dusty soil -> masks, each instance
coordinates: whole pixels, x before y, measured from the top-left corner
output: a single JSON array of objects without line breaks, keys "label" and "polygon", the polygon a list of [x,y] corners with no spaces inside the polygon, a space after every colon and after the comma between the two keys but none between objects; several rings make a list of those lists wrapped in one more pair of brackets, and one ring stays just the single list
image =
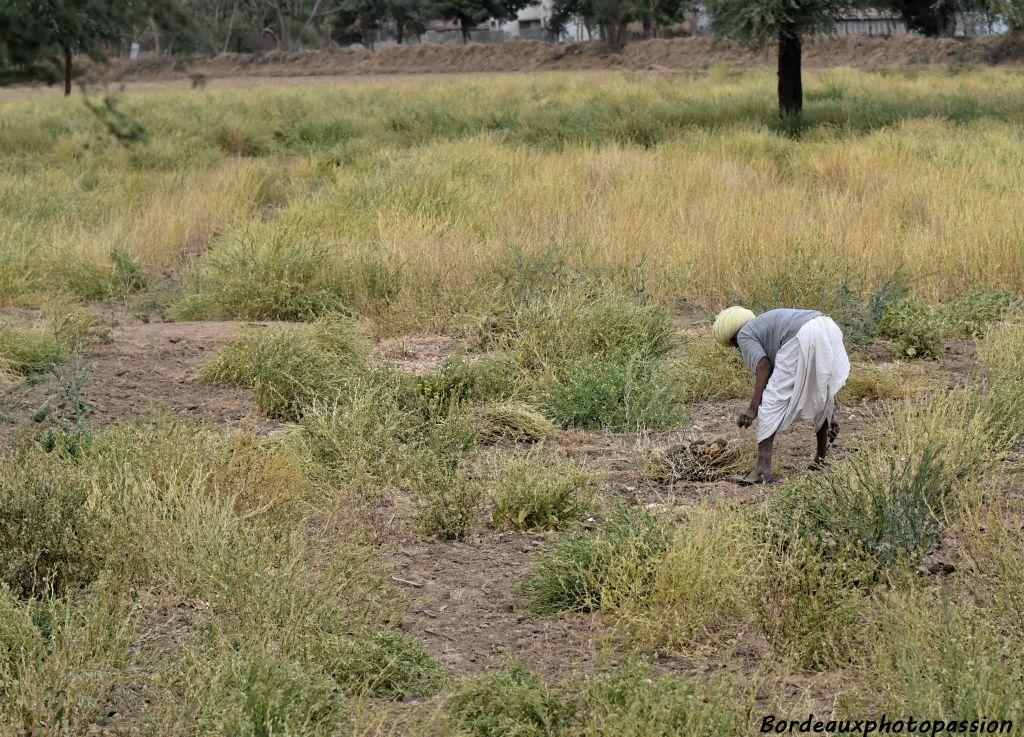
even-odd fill
[{"label": "dusty soil", "polygon": [[[331,83],[412,77],[507,73],[572,72],[612,70],[655,73],[707,70],[713,64],[724,64],[738,70],[774,64],[774,48],[753,50],[730,41],[705,36],[641,41],[628,44],[621,53],[609,53],[596,43],[551,44],[537,41],[513,41],[502,44],[422,44],[391,47],[373,51],[361,48],[340,48],[261,54],[222,54],[212,58],[174,58],[137,61],[115,60],[109,67],[90,70],[86,76],[135,90],[189,88],[195,84],[217,88],[251,87],[266,84]],[[932,39],[907,36],[814,37],[804,47],[804,65],[811,70],[842,66],[870,69],[910,65],[969,63],[1016,65],[1024,63],[1024,36],[1002,36]],[[63,94],[57,87],[16,87],[0,89],[0,99],[39,94]]]},{"label": "dusty soil", "polygon": [[[398,588],[407,594],[408,608],[402,627],[422,641],[434,656],[458,674],[468,674],[515,659],[523,660],[557,680],[568,668],[592,666],[601,657],[617,658],[614,640],[598,618],[580,614],[541,618],[523,613],[516,591],[542,546],[550,544],[552,536],[495,530],[482,523],[466,542],[423,540],[405,525],[392,527],[393,537],[383,545]],[[246,322],[146,323],[125,314],[112,319],[109,342],[91,345],[83,359],[92,369],[85,398],[96,407],[89,421],[104,424],[130,420],[161,410],[227,425],[243,424],[271,433],[278,425],[259,416],[248,390],[206,385],[197,379],[201,368]],[[638,436],[629,434],[558,432],[547,441],[544,451],[568,454],[605,478],[604,498],[642,504],[656,514],[678,515],[696,502],[759,504],[772,493],[772,486],[740,488],[726,481],[668,483],[651,473],[650,453],[690,438],[724,438],[753,462],[753,432],[736,428],[734,417],[744,404],[742,399],[696,407],[691,425],[673,432]],[[445,358],[458,350],[461,343],[452,337],[418,335],[386,340],[378,344],[378,356],[414,373],[434,372]],[[973,343],[967,341],[949,342],[944,360],[918,362],[925,385],[939,391],[964,384],[977,366]],[[30,418],[52,387],[39,384],[0,395],[0,405],[10,421],[0,423],[0,442],[21,427],[34,427]],[[804,472],[813,450],[813,433],[803,426],[778,438],[775,469],[782,478]],[[880,402],[839,407],[843,431],[833,451],[840,456],[849,442],[872,431]],[[766,644],[753,628],[730,645],[731,656],[722,668],[756,671]],[[802,682],[797,674],[791,686],[811,700],[828,697],[828,688]],[[893,354],[880,344],[858,357],[874,363],[890,362]],[[660,661],[659,669],[690,673],[696,666],[683,658]],[[32,310],[3,310],[4,319],[29,325],[36,317]]]},{"label": "dusty soil", "polygon": [[[617,69],[637,71],[700,70],[714,63],[726,63],[741,69],[773,62],[773,48],[754,51],[733,42],[705,36],[641,41],[628,44],[621,53],[607,53],[599,43],[552,44],[536,41],[515,41],[502,44],[423,44],[390,47],[374,51],[352,48],[294,52],[275,52],[262,55],[224,54],[211,59],[142,61],[131,65],[123,63],[110,70],[121,80],[145,79],[157,76],[180,76],[203,75],[211,78],[248,76],[298,76],[388,74],[565,71]],[[851,66],[873,68],[914,63],[943,63],[957,61],[1018,63],[1024,59],[1024,39],[1010,36],[946,39],[929,39],[913,37],[821,37],[812,38],[805,46],[805,64],[809,67]]]}]

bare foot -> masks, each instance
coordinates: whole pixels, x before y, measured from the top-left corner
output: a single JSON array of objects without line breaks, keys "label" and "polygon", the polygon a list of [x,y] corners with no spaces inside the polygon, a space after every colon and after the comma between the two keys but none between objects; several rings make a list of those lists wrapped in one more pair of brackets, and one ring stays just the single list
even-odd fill
[{"label": "bare foot", "polygon": [[769,472],[763,472],[756,469],[742,477],[735,477],[731,479],[734,483],[743,486],[749,486],[759,484],[772,484],[775,480],[774,475]]}]

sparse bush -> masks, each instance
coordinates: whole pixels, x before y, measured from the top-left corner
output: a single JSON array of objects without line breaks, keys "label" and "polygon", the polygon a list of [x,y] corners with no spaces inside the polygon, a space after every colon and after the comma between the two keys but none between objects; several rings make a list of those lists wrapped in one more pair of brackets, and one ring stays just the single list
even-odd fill
[{"label": "sparse bush", "polygon": [[116,246],[107,253],[91,254],[87,253],[77,254],[68,259],[59,261],[54,267],[63,287],[81,299],[92,300],[123,299],[147,287],[148,279],[137,258],[131,252],[120,246]]},{"label": "sparse bush", "polygon": [[257,406],[269,417],[291,419],[300,418],[306,405],[317,399],[334,399],[347,385],[367,371],[370,347],[368,339],[353,321],[342,317],[325,317],[310,326],[273,326],[249,328],[223,348],[216,358],[202,369],[202,379],[211,383],[236,385],[255,389]]},{"label": "sparse bush", "polygon": [[203,700],[198,705],[198,720],[203,731],[234,737],[302,734],[316,737],[333,735],[350,727],[350,717],[344,701],[331,678],[317,669],[280,653],[268,652],[220,653],[206,666],[212,670],[202,692],[195,695]]},{"label": "sparse bush", "polygon": [[838,396],[839,402],[865,402],[896,399],[906,396],[908,392],[906,373],[898,367],[889,367],[866,364],[857,364],[852,367],[849,378]]},{"label": "sparse bush", "polygon": [[839,548],[827,540],[828,552],[822,556],[820,547],[807,542],[796,535],[788,536],[780,530],[780,536],[764,553],[763,565],[755,592],[757,618],[766,637],[775,650],[794,659],[803,668],[827,669],[850,658],[866,605],[865,591],[876,572],[873,565],[858,557],[857,551]]},{"label": "sparse bush", "polygon": [[572,534],[540,554],[530,577],[519,589],[525,597],[527,610],[539,614],[551,614],[563,611],[593,611],[600,609],[606,597],[623,598],[632,597],[647,598],[656,579],[650,562],[663,556],[669,545],[669,534],[664,524],[642,509],[619,506],[597,530]]},{"label": "sparse bush", "polygon": [[44,455],[27,446],[12,457],[0,458],[0,581],[16,595],[25,598],[50,594],[60,595],[69,590],[84,586],[98,577],[103,561],[102,550],[105,540],[102,521],[90,499],[91,487],[89,480],[72,468],[58,468]]},{"label": "sparse bush", "polygon": [[425,534],[448,540],[463,539],[475,522],[477,509],[482,497],[482,490],[478,483],[470,477],[466,467],[466,455],[477,444],[477,435],[472,425],[462,413],[455,413],[430,422],[423,426],[412,440],[403,465],[403,472],[418,508],[418,520],[421,531]]},{"label": "sparse bush", "polygon": [[1011,633],[994,623],[987,612],[963,600],[952,600],[945,591],[911,591],[906,593],[890,592],[884,599],[885,606],[867,647],[871,662],[870,675],[885,703],[912,713],[930,714],[949,720],[984,720],[993,724],[1008,721],[1016,723],[1024,717],[1024,660],[1020,632]]},{"label": "sparse bush", "polygon": [[633,647],[644,651],[681,652],[696,642],[735,632],[736,626],[750,611],[750,603],[759,571],[759,549],[750,515],[739,509],[702,507],[688,511],[678,528],[674,529],[665,550],[631,572],[623,572],[641,578],[641,586],[621,586],[605,595],[601,607],[629,634]]},{"label": "sparse bush", "polygon": [[389,383],[369,378],[355,381],[348,390],[331,398],[315,399],[305,406],[298,427],[292,436],[301,455],[310,465],[311,472],[337,485],[356,483],[367,489],[393,482],[399,472],[403,450],[401,437],[406,425],[406,416],[399,408]]},{"label": "sparse bush", "polygon": [[615,290],[606,287],[593,293],[582,289],[574,289],[527,302],[513,311],[506,341],[517,354],[524,365],[533,370],[548,371],[585,357],[604,359],[635,358],[639,363],[664,357],[674,345],[674,329],[668,314],[659,307],[649,305]]},{"label": "sparse bush", "polygon": [[700,678],[683,678],[671,675],[654,677],[649,666],[635,661],[628,661],[617,669],[605,668],[584,680],[580,688],[578,718],[575,726],[567,732],[574,737],[674,737],[678,735],[689,735],[695,737],[738,737],[746,733],[746,718],[742,711],[718,681],[705,684]]},{"label": "sparse bush", "polygon": [[475,358],[460,356],[446,360],[436,373],[417,378],[416,385],[425,400],[437,406],[459,403],[499,402],[523,397],[527,389],[528,378],[513,356],[507,353],[494,352],[482,354]]},{"label": "sparse bush", "polygon": [[576,711],[572,705],[564,703],[552,693],[538,676],[526,672],[521,664],[499,671],[486,671],[472,678],[459,681],[444,704],[445,719],[458,733],[478,737],[557,737],[568,731],[573,723]]},{"label": "sparse bush", "polygon": [[752,391],[752,376],[743,364],[738,351],[718,346],[708,334],[685,339],[678,350],[672,355],[671,374],[674,381],[678,383],[680,399],[688,403],[702,402],[710,400],[718,401],[748,397]]},{"label": "sparse bush", "polygon": [[436,692],[444,680],[445,674],[443,669],[414,638],[400,631],[372,630],[353,633],[331,633],[319,638],[313,645],[316,659],[346,693],[362,696],[371,696],[395,699],[430,695]]},{"label": "sparse bush", "polygon": [[943,351],[942,340],[943,328],[941,315],[937,314],[935,309],[918,299],[909,298],[895,302],[888,306],[879,324],[878,333],[881,337],[891,340],[896,344],[898,354],[910,358],[937,358]]},{"label": "sparse bush", "polygon": [[536,452],[499,459],[488,469],[491,479],[492,520],[495,524],[527,530],[554,530],[573,524],[591,511],[597,485],[593,477],[567,459],[552,459]]}]

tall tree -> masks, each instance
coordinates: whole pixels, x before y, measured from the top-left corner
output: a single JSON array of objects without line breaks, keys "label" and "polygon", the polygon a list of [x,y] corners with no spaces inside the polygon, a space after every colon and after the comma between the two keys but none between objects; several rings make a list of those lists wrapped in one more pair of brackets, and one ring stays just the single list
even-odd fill
[{"label": "tall tree", "polygon": [[401,44],[411,36],[420,36],[426,29],[427,23],[431,20],[430,9],[424,0],[385,0],[388,16],[394,28],[396,43]]},{"label": "tall tree", "polygon": [[489,19],[510,20],[515,18],[519,10],[531,5],[536,4],[537,0],[434,0],[432,7],[432,15],[447,20],[457,22],[460,27],[464,44],[471,40],[471,32],[473,27]]},{"label": "tall tree", "polygon": [[127,38],[132,27],[148,16],[148,3],[144,0],[5,0],[0,7],[0,60],[7,66],[7,77],[53,82],[63,77],[66,96],[71,94],[75,55],[85,55],[97,61],[105,60],[109,47]]},{"label": "tall tree", "polygon": [[642,22],[646,37],[650,37],[658,26],[682,20],[684,14],[693,4],[687,0],[554,0],[552,16],[549,22],[551,30],[558,34],[562,33],[569,22],[576,18],[582,18],[587,28],[596,27],[605,46],[611,50],[620,51],[627,41],[629,23]]},{"label": "tall tree", "polygon": [[832,30],[840,13],[853,3],[840,0],[710,0],[708,7],[716,33],[759,47],[773,41],[777,43],[778,99],[780,114],[784,117],[797,116],[802,112],[803,104],[802,73],[802,45],[804,37],[815,32]]}]

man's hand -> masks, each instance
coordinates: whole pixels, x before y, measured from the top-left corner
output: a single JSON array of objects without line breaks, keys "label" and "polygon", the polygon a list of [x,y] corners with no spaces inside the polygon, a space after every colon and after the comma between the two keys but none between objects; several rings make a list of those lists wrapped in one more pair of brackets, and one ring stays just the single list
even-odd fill
[{"label": "man's hand", "polygon": [[737,425],[742,428],[750,427],[753,424],[757,417],[757,410],[752,408],[747,408],[738,414],[737,419]]}]

